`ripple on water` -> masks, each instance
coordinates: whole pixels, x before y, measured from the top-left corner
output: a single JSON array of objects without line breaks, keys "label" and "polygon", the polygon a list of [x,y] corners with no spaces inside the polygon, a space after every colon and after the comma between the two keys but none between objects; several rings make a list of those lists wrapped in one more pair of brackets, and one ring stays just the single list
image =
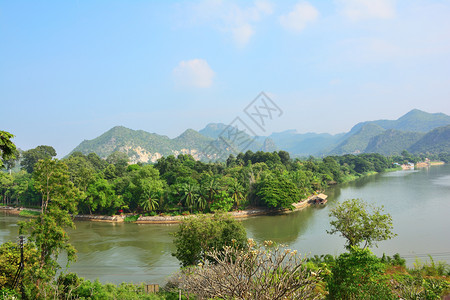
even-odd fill
[{"label": "ripple on water", "polygon": [[402,171],[398,171],[386,173],[381,176],[385,177],[401,177],[413,174],[419,172],[418,170],[400,170]]},{"label": "ripple on water", "polygon": [[445,186],[450,187],[450,175],[446,175],[446,176],[439,177],[435,179],[432,180],[432,183],[436,185]]}]

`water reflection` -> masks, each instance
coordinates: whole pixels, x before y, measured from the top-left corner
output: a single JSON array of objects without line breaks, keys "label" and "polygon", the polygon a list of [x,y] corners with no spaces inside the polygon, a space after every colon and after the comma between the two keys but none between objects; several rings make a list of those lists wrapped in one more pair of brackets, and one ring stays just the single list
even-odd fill
[{"label": "water reflection", "polygon": [[273,216],[262,216],[250,218],[243,221],[244,226],[247,230],[248,236],[253,238],[258,242],[262,242],[265,240],[272,240],[278,243],[285,243],[289,244],[295,241],[308,227],[308,225],[314,213],[314,209],[310,208],[307,208],[303,210],[290,213]]},{"label": "water reflection", "polygon": [[[397,252],[403,255],[409,255],[408,263],[413,264],[415,255],[421,255],[426,258],[426,254],[441,253],[449,253],[450,241],[447,237],[450,229],[448,214],[450,210],[450,164],[417,171],[402,171],[371,176],[340,186],[333,186],[325,192],[329,195],[327,206],[320,208],[312,207],[285,215],[256,217],[243,220],[249,236],[260,242],[270,240],[286,244],[304,254],[338,254],[344,251],[344,239],[336,235],[328,235],[330,210],[340,202],[352,198],[361,198],[378,206],[383,205],[386,211],[392,215],[394,223],[394,231],[398,234],[396,238],[380,243],[378,248],[372,250],[379,256],[384,252],[391,255]],[[77,229],[70,231],[71,241],[78,251],[78,260],[69,270],[89,279],[99,278],[103,282],[138,282],[163,283],[167,276],[178,270],[178,262],[171,254],[174,248],[170,234],[177,229],[177,225],[120,224],[89,222],[76,222]],[[17,240],[18,228],[16,224],[18,217],[0,213],[0,243]],[[450,260],[450,254],[446,256],[439,256],[439,260]]]}]

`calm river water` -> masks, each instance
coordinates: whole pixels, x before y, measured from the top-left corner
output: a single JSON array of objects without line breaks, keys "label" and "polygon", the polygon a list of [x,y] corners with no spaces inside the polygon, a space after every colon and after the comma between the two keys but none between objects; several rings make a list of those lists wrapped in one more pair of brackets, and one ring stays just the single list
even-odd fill
[{"label": "calm river water", "polygon": [[[344,241],[341,237],[328,235],[326,231],[329,227],[328,211],[341,201],[352,198],[361,198],[378,206],[384,205],[385,211],[393,215],[394,229],[398,236],[391,240],[379,243],[379,248],[371,249],[378,255],[399,253],[406,258],[410,266],[417,257],[425,261],[430,253],[435,259],[450,262],[450,164],[417,171],[401,171],[375,175],[328,190],[329,200],[326,206],[322,208],[310,207],[302,211],[294,212],[286,215],[253,217],[243,221],[249,236],[258,241],[271,240],[286,244],[304,254],[308,255],[329,253],[335,255],[344,251]],[[132,282],[163,283],[170,274],[178,270],[178,261],[170,255],[174,249],[170,233],[176,230],[177,225],[150,225],[101,223],[93,222],[76,222],[77,230],[70,231],[71,241],[78,251],[78,261],[71,266],[69,270],[89,279],[99,278],[101,282]],[[17,239],[17,225],[18,217],[0,213],[0,243]]]}]

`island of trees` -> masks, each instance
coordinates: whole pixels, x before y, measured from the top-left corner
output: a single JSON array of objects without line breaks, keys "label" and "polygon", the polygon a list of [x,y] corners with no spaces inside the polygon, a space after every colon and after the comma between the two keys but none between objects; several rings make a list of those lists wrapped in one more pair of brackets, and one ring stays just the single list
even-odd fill
[{"label": "island of trees", "polygon": [[[21,153],[20,160],[12,158],[10,153],[4,164],[7,169],[17,172],[0,172],[0,196],[4,205],[14,205],[30,207],[40,207],[43,200],[36,185],[41,174],[36,173],[36,165],[41,159],[45,165],[56,164],[58,170],[69,176],[71,182],[80,192],[80,200],[75,204],[79,214],[111,215],[121,213],[147,214],[152,215],[161,214],[172,215],[226,211],[248,207],[291,208],[293,203],[299,202],[331,185],[345,182],[362,176],[395,168],[394,163],[414,162],[422,160],[430,155],[415,156],[405,151],[399,156],[386,157],[376,153],[355,155],[331,156],[322,158],[292,159],[287,151],[269,152],[248,152],[229,156],[226,162],[208,162],[196,161],[191,155],[183,155],[162,157],[154,165],[130,164],[126,153],[114,152],[104,160],[94,153],[86,155],[76,152],[61,160],[55,159],[56,151],[50,146],[39,146]],[[449,155],[430,157],[447,161]]]}]

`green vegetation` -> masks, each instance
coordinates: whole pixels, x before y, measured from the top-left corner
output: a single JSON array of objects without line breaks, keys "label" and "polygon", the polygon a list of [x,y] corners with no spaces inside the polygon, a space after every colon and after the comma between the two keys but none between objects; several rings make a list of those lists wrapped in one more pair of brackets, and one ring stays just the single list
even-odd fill
[{"label": "green vegetation", "polygon": [[425,152],[434,153],[439,153],[448,152],[450,148],[450,125],[437,128],[429,132],[425,135],[418,141],[408,149],[410,152],[417,153],[427,153]]},{"label": "green vegetation", "polygon": [[[385,171],[395,167],[392,162],[414,161],[422,158],[406,152],[401,156],[387,157],[377,154],[368,154],[336,156],[329,156],[322,159],[310,157],[306,160],[294,159],[285,151],[271,152],[256,152],[248,151],[235,156],[231,154],[225,162],[207,163],[195,160],[191,155],[183,155],[162,157],[153,165],[130,164],[126,153],[114,152],[104,160],[94,153],[87,155],[77,152],[58,162],[67,169],[69,181],[80,191],[80,200],[74,204],[77,212],[83,214],[92,214],[113,215],[119,213],[150,215],[162,214],[171,215],[206,213],[253,207],[265,207],[275,209],[290,209],[293,203],[299,202],[333,184],[345,182],[366,175]],[[38,178],[23,170],[11,174],[0,172],[0,195],[5,205],[19,205],[27,207],[41,207],[43,196]],[[47,156],[46,161],[53,154],[51,146],[40,146],[25,152]],[[26,169],[34,169],[36,165],[27,165]]]},{"label": "green vegetation", "polygon": [[[272,134],[267,137],[250,137],[246,132],[237,130],[236,132],[242,140],[255,139],[248,149],[252,151],[274,151],[280,149],[290,152],[294,157],[313,155],[317,156],[352,153],[379,153],[385,155],[397,155],[404,149],[414,153],[429,153],[450,152],[449,145],[444,146],[446,141],[443,137],[433,142],[442,143],[442,147],[433,148],[431,144],[423,143],[421,147],[411,147],[426,133],[439,127],[450,125],[450,116],[441,113],[432,114],[417,110],[413,110],[396,120],[385,120],[369,121],[356,124],[350,132],[335,135],[310,133],[299,134],[292,130]],[[150,133],[140,130],[133,130],[120,126],[116,126],[95,139],[83,142],[71,152],[80,152],[84,154],[95,153],[102,158],[106,158],[114,152],[125,152],[132,162],[155,162],[159,154],[166,156],[189,152],[195,155],[196,159],[208,160],[213,157],[225,160],[228,155],[239,150],[229,148],[234,143],[226,138],[227,124],[213,123],[198,132],[190,128],[175,139],[170,139],[166,136]],[[207,157],[203,150],[218,150],[212,156]],[[225,143],[220,139],[225,139]]]},{"label": "green vegetation", "polygon": [[374,137],[386,131],[381,126],[371,123],[367,123],[360,128],[357,132],[351,135],[337,146],[336,148],[331,151],[331,153],[339,155],[347,153],[361,153],[365,150],[368,145],[370,140]]},{"label": "green vegetation", "polygon": [[385,155],[399,155],[404,149],[408,149],[423,137],[426,134],[419,132],[407,132],[391,129],[389,129],[378,135],[370,139],[368,144],[364,151],[364,152],[369,153],[379,153]]},{"label": "green vegetation", "polygon": [[177,232],[174,233],[174,243],[176,247],[176,252],[172,254],[179,260],[181,265],[185,267],[197,264],[208,259],[207,253],[215,249],[221,249],[225,246],[232,246],[237,248],[241,248],[245,245],[246,239],[246,232],[242,224],[227,214],[220,213],[209,216],[190,217],[183,220]]},{"label": "green vegetation", "polygon": [[40,215],[42,213],[38,211],[26,210],[22,210],[19,214],[20,216],[25,217],[35,217]]},{"label": "green vegetation", "polygon": [[332,234],[339,233],[347,240],[346,247],[348,249],[353,249],[353,247],[358,246],[362,243],[364,243],[363,249],[376,245],[376,242],[393,238],[395,235],[392,231],[392,217],[388,214],[382,214],[383,207],[375,207],[371,206],[359,199],[352,199],[343,202],[331,210],[330,217],[334,218],[330,222],[332,229],[327,233]]},{"label": "green vegetation", "polygon": [[28,233],[28,240],[35,245],[38,257],[37,262],[38,267],[34,279],[35,289],[34,293],[39,297],[44,297],[48,292],[48,284],[54,277],[57,271],[60,267],[57,261],[59,254],[64,250],[67,254],[68,263],[76,259],[74,247],[69,242],[69,238],[64,229],[66,227],[74,227],[71,215],[76,212],[76,204],[81,195],[79,191],[69,179],[69,173],[65,164],[57,159],[52,160],[47,159],[38,161],[34,168],[33,177],[36,190],[41,193],[42,197],[41,212],[36,218],[25,222],[19,222],[20,229],[19,233],[23,234]]}]

